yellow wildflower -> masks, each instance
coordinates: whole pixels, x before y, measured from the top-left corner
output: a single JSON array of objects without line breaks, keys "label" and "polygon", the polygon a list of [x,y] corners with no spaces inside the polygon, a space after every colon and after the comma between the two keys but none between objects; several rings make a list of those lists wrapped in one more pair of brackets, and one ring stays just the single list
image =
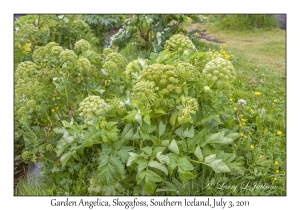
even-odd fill
[{"label": "yellow wildflower", "polygon": [[233,99],[232,98],[229,99],[232,103]]},{"label": "yellow wildflower", "polygon": [[274,181],[278,180],[275,176]]},{"label": "yellow wildflower", "polygon": [[236,144],[234,144],[234,147],[236,147]]},{"label": "yellow wildflower", "polygon": [[282,135],[282,132],[280,131],[277,132],[278,135]]},{"label": "yellow wildflower", "polygon": [[278,165],[279,164],[278,161],[275,161],[275,165]]},{"label": "yellow wildflower", "polygon": [[279,173],[279,170],[277,168],[276,173]]},{"label": "yellow wildflower", "polygon": [[255,92],[256,97],[257,96],[261,95],[261,93],[259,92]]},{"label": "yellow wildflower", "polygon": [[235,106],[234,108],[235,112],[237,109]]},{"label": "yellow wildflower", "polygon": [[259,158],[262,158],[263,156],[264,155],[260,155]]},{"label": "yellow wildflower", "polygon": [[255,111],[251,108],[250,111],[252,113]]},{"label": "yellow wildflower", "polygon": [[55,112],[55,109],[50,110],[53,112]]},{"label": "yellow wildflower", "polygon": [[254,145],[250,145],[250,149],[254,149],[255,148]]},{"label": "yellow wildflower", "polygon": [[273,102],[276,103],[278,102],[275,98]]}]

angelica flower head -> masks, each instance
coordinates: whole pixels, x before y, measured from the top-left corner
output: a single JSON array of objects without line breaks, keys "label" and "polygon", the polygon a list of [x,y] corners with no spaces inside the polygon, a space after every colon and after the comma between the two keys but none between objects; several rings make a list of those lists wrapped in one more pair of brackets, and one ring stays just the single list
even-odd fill
[{"label": "angelica flower head", "polygon": [[16,70],[16,78],[25,79],[26,81],[26,79],[31,77],[35,75],[36,73],[37,68],[38,68],[36,64],[30,61],[24,61],[26,62],[21,62],[18,66]]},{"label": "angelica flower head", "polygon": [[180,122],[183,124],[189,122],[193,123],[191,116],[191,114],[196,114],[196,111],[198,111],[199,107],[198,101],[194,98],[190,97],[182,96],[176,101],[179,103],[179,107],[178,120]]},{"label": "angelica flower head", "polygon": [[73,50],[64,49],[66,50],[62,51],[61,52],[59,56],[60,60],[60,62],[65,62],[70,63],[74,62],[77,58],[77,56]]},{"label": "angelica flower head", "polygon": [[107,55],[114,52],[115,51],[111,48],[104,48],[103,50],[103,54],[106,55]]},{"label": "angelica flower head", "polygon": [[128,63],[128,61],[124,56],[119,53],[116,53],[115,52],[108,54],[108,56],[106,58],[106,62],[110,61],[115,63],[117,65],[117,69],[118,71],[122,71],[123,72],[125,70]]},{"label": "angelica flower head", "polygon": [[80,112],[79,115],[83,117],[85,119],[85,123],[86,123],[91,120],[92,120],[93,116],[97,116],[95,117],[102,115],[107,112],[110,108],[109,104],[107,104],[104,100],[99,97],[101,96],[89,96],[85,98],[79,105],[80,106],[78,110]]},{"label": "angelica flower head", "polygon": [[167,39],[165,46],[164,44],[164,49],[166,49],[170,51],[177,51],[182,53],[183,52],[186,50],[189,52],[194,51],[196,51],[196,48],[192,42],[188,37],[181,34],[174,34],[168,41]]},{"label": "angelica flower head", "polygon": [[235,80],[237,75],[233,66],[229,60],[226,60],[222,58],[215,58],[206,64],[204,69],[203,71],[203,75],[206,80],[213,88],[222,89],[230,87],[230,83],[231,83]]},{"label": "angelica flower head", "polygon": [[80,40],[75,43],[75,50],[78,52],[83,52],[89,50],[91,46],[88,42],[89,41],[87,41],[83,39]]},{"label": "angelica flower head", "polygon": [[132,90],[132,94],[131,95],[132,99],[138,99],[148,107],[149,107],[155,104],[157,98],[157,94],[155,88],[155,83],[152,81],[140,81],[134,85]]},{"label": "angelica flower head", "polygon": [[174,70],[178,76],[179,77],[185,80],[190,81],[194,81],[198,79],[200,75],[199,71],[196,68],[196,67],[191,64],[187,62],[181,62],[176,66]]}]

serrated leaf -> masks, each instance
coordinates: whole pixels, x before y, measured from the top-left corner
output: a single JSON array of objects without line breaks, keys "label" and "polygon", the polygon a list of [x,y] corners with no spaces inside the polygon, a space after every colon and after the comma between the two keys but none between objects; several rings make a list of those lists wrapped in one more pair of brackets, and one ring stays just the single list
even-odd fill
[{"label": "serrated leaf", "polygon": [[180,179],[183,179],[181,180],[185,181],[196,178],[197,176],[190,172],[191,171],[186,171],[179,168],[178,171]]},{"label": "serrated leaf", "polygon": [[170,123],[172,126],[176,126],[175,125],[178,114],[178,110],[176,110],[172,115],[170,119]]},{"label": "serrated leaf", "polygon": [[149,126],[151,122],[150,120],[150,116],[148,114],[146,115],[145,116],[143,119]]},{"label": "serrated leaf", "polygon": [[63,134],[67,132],[66,128],[62,127],[63,128],[54,128],[53,131],[57,134]]},{"label": "serrated leaf", "polygon": [[124,140],[130,140],[132,138],[133,134],[133,128],[130,128],[127,132],[123,137]]},{"label": "serrated leaf", "polygon": [[207,123],[209,123],[213,122],[214,126],[216,126],[222,124],[223,124],[221,120],[219,115],[209,115],[209,117],[202,119],[200,123],[203,125]]},{"label": "serrated leaf", "polygon": [[197,146],[194,153],[196,157],[197,157],[199,161],[203,161],[203,155],[200,147],[198,146]]},{"label": "serrated leaf", "polygon": [[68,152],[63,155],[62,156],[60,159],[60,160],[62,163],[62,167],[64,167],[72,155],[72,154],[71,150],[70,152]]},{"label": "serrated leaf", "polygon": [[137,168],[137,172],[139,172],[143,170],[147,167],[148,161],[144,159],[139,159],[136,163],[138,164]]},{"label": "serrated leaf", "polygon": [[161,143],[162,146],[168,146],[169,144],[169,140],[163,140]]},{"label": "serrated leaf", "polygon": [[71,126],[69,122],[65,120],[63,120],[62,123],[65,128],[71,128]]},{"label": "serrated leaf", "polygon": [[178,155],[179,155],[179,149],[177,143],[175,139],[174,138],[168,147],[172,152]]},{"label": "serrated leaf", "polygon": [[74,140],[75,139],[74,136],[66,136],[68,135],[64,136],[63,135],[63,139],[68,143],[72,143]]},{"label": "serrated leaf", "polygon": [[127,165],[125,166],[131,166],[132,162],[137,159],[138,155],[135,153],[129,152],[130,157],[129,157],[127,161]]},{"label": "serrated leaf", "polygon": [[148,146],[141,149],[143,151],[148,155],[152,154],[152,148]]},{"label": "serrated leaf", "polygon": [[178,136],[181,138],[183,137],[183,134],[182,127],[179,127],[179,128],[175,130],[175,132],[177,135]]},{"label": "serrated leaf", "polygon": [[163,135],[164,131],[165,133],[166,125],[161,122],[163,121],[160,121],[159,126],[159,136]]},{"label": "serrated leaf", "polygon": [[223,162],[222,161],[221,159],[216,159],[206,165],[210,166],[216,173],[230,172],[230,170],[227,165]]},{"label": "serrated leaf", "polygon": [[168,165],[170,162],[170,160],[168,156],[162,154],[162,152],[158,152],[156,156],[156,158],[161,162],[159,163],[166,164]]},{"label": "serrated leaf", "polygon": [[90,139],[85,140],[84,145],[84,147],[91,147],[94,143],[94,142],[92,138],[88,138]]},{"label": "serrated leaf", "polygon": [[167,175],[168,175],[168,171],[166,167],[165,166],[161,164],[156,161],[150,161],[148,165],[153,168],[155,168],[160,170],[166,174]]},{"label": "serrated leaf", "polygon": [[215,139],[209,142],[210,143],[226,144],[231,144],[233,141],[233,139],[225,137],[223,137],[219,139]]},{"label": "serrated leaf", "polygon": [[231,133],[226,136],[228,138],[234,139],[233,140],[237,138],[239,135],[238,133]]},{"label": "serrated leaf", "polygon": [[183,156],[185,157],[180,157],[177,159],[177,163],[178,167],[179,168],[185,171],[194,170],[194,167],[190,161],[189,161],[187,156]]},{"label": "serrated leaf", "polygon": [[217,154],[211,154],[213,155],[206,156],[205,159],[205,163],[209,163],[213,161],[214,159],[215,161],[216,155]]},{"label": "serrated leaf", "polygon": [[112,163],[115,167],[119,173],[120,175],[124,175],[125,173],[124,167],[122,163],[118,157],[114,156],[113,156],[111,157],[110,158],[111,163]]},{"label": "serrated leaf", "polygon": [[190,130],[188,130],[188,127],[183,133],[183,137],[192,138],[194,135],[194,129],[192,126]]},{"label": "serrated leaf", "polygon": [[132,151],[134,148],[130,146],[127,146],[123,147],[115,153],[117,153],[117,154],[120,158],[122,162],[125,162],[130,155],[129,156],[129,151]]},{"label": "serrated leaf", "polygon": [[57,157],[60,157],[64,151],[69,145],[70,147],[70,144],[69,144],[65,141],[62,139],[63,140],[59,140],[57,146]]}]

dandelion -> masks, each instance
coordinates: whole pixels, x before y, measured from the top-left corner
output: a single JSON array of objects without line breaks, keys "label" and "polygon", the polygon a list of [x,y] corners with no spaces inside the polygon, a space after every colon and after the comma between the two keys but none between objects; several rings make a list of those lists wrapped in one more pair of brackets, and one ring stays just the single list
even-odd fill
[{"label": "dandelion", "polygon": [[261,93],[259,92],[255,92],[256,97],[257,96],[261,95]]},{"label": "dandelion", "polygon": [[229,99],[232,103],[233,99],[232,98]]},{"label": "dandelion", "polygon": [[250,145],[250,149],[254,149],[255,148],[254,145]]},{"label": "dandelion", "polygon": [[278,102],[275,98],[273,102],[276,103]]},{"label": "dandelion", "polygon": [[279,164],[278,161],[275,161],[275,165],[278,165]]},{"label": "dandelion", "polygon": [[262,158],[263,156],[264,155],[260,155],[259,158]]},{"label": "dandelion", "polygon": [[283,132],[279,131],[278,130],[277,135],[282,135],[282,133]]},{"label": "dandelion", "polygon": [[277,168],[276,173],[279,173],[279,170]]}]

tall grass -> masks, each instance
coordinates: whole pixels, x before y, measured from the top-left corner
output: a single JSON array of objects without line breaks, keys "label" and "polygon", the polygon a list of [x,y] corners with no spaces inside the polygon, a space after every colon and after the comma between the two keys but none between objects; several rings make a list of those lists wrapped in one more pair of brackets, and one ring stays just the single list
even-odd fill
[{"label": "tall grass", "polygon": [[215,22],[217,26],[221,28],[221,29],[242,30],[252,29],[261,28],[266,28],[264,29],[271,28],[278,28],[279,24],[277,19],[275,15],[271,14],[233,14],[231,15],[227,15],[220,19],[220,21]]}]

